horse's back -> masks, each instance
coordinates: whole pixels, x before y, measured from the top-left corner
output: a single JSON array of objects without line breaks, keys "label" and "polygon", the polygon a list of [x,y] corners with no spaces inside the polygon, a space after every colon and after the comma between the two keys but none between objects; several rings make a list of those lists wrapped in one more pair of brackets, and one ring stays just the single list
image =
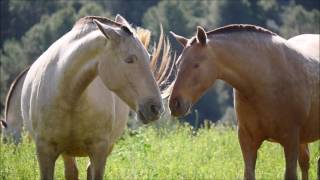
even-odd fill
[{"label": "horse's back", "polygon": [[320,55],[319,51],[320,45],[320,35],[318,34],[303,34],[290,38],[288,41],[288,43],[297,49],[304,54],[312,57],[316,60],[319,61],[319,57]]}]

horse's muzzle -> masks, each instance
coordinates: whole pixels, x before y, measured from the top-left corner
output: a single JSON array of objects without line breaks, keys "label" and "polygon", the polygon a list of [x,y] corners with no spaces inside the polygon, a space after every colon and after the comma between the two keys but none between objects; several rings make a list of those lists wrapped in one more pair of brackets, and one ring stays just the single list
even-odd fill
[{"label": "horse's muzzle", "polygon": [[138,118],[145,124],[146,124],[152,121],[158,120],[163,112],[164,112],[164,109],[162,103],[157,103],[156,101],[150,100],[148,101],[142,105],[139,105]]},{"label": "horse's muzzle", "polygon": [[179,96],[177,97],[170,97],[169,103],[169,107],[171,112],[171,115],[178,117],[184,116],[188,114],[189,114],[192,104],[189,102],[184,100],[180,97]]}]

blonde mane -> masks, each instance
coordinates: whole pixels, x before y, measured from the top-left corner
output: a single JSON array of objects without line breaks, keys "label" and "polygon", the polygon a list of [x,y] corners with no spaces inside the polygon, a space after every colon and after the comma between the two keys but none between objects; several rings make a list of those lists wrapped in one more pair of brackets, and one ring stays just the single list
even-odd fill
[{"label": "blonde mane", "polygon": [[[160,36],[157,43],[155,42],[152,49],[150,64],[151,71],[153,72],[157,83],[164,98],[168,96],[170,92],[170,88],[173,80],[175,76],[175,64],[176,56],[171,56],[171,46],[169,42],[169,39],[164,37],[163,29],[161,25],[160,30]],[[136,34],[138,38],[142,43],[146,49],[148,49],[150,44],[151,34],[150,30],[145,29],[140,27],[137,27],[134,31]]]}]

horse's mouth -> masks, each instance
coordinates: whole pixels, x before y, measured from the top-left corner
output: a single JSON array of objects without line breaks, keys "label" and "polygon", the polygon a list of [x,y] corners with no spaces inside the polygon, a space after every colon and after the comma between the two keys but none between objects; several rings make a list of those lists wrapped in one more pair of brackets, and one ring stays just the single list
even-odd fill
[{"label": "horse's mouth", "polygon": [[184,117],[190,114],[191,113],[192,105],[191,103],[184,103],[183,105],[178,108],[171,108],[171,115],[175,116],[176,117]]},{"label": "horse's mouth", "polygon": [[191,113],[192,105],[190,104],[188,104],[188,107],[187,107],[185,112],[183,116],[186,116],[190,114]]},{"label": "horse's mouth", "polygon": [[138,118],[145,124],[149,123],[150,122],[145,116],[140,109],[138,112]]},{"label": "horse's mouth", "polygon": [[181,112],[180,117],[184,117],[190,114],[191,112],[191,110],[192,106],[189,102],[184,109],[184,110],[185,111]]}]

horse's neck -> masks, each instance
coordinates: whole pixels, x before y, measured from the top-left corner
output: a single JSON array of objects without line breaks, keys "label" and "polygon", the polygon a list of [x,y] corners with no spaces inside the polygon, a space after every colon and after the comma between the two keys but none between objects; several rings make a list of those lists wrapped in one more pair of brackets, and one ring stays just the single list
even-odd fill
[{"label": "horse's neck", "polygon": [[277,36],[269,36],[266,40],[266,38],[255,35],[252,37],[243,37],[235,35],[225,35],[223,36],[218,36],[214,37],[209,41],[212,48],[215,53],[215,60],[218,64],[219,68],[219,78],[227,82],[244,95],[248,96],[263,90],[263,88],[275,82],[279,78],[283,78],[280,71],[284,69],[287,64],[283,48],[285,40]]},{"label": "horse's neck", "polygon": [[63,96],[68,104],[71,105],[77,102],[81,95],[90,83],[94,80],[97,75],[97,70],[98,58],[101,51],[104,46],[105,41],[100,37],[100,33],[96,32],[91,32],[84,36],[71,41],[68,48],[64,52],[62,56],[59,60],[58,65],[60,67],[59,72],[60,75],[58,80],[59,84],[59,88],[62,89]]}]

